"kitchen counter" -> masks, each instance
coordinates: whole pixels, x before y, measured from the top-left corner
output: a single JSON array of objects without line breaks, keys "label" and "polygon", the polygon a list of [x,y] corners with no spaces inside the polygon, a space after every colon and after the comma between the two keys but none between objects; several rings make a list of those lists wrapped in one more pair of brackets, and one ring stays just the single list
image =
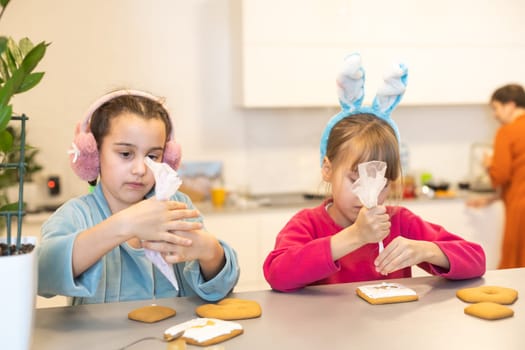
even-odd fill
[{"label": "kitchen counter", "polygon": [[[297,209],[314,207],[320,205],[323,201],[325,197],[321,195],[304,193],[283,193],[279,194],[264,194],[253,196],[248,199],[237,199],[229,200],[225,206],[218,208],[213,206],[210,201],[195,202],[193,203],[204,215],[215,214],[231,214],[247,212],[258,212],[273,211],[281,209]],[[384,205],[401,206],[409,206],[420,203],[448,203],[459,202],[464,203],[468,198],[476,196],[477,197],[491,196],[494,194],[490,192],[455,191],[448,195],[443,195],[432,198],[425,196],[421,196],[411,199],[404,199],[388,198]]]}]

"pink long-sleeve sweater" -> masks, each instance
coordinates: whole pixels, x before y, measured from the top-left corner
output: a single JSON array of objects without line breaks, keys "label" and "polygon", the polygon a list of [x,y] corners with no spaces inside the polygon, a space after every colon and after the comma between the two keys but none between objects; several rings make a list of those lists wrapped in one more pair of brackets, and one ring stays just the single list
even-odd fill
[{"label": "pink long-sleeve sweater", "polygon": [[[317,207],[300,211],[290,220],[277,237],[274,250],[267,256],[263,267],[265,278],[273,289],[288,292],[297,290],[308,285],[341,283],[362,281],[411,277],[411,266],[384,276],[375,271],[374,261],[378,254],[378,243],[367,244],[336,261],[331,258],[330,237],[344,228],[336,224],[325,209],[326,202]],[[441,226],[427,222],[405,208],[388,206],[387,210],[391,218],[391,233],[383,240],[385,247],[398,235],[409,239],[431,241],[438,245],[451,262],[449,271],[427,263],[418,264],[421,268],[434,275],[438,275],[448,279],[465,279],[478,277],[484,274],[486,261],[484,251],[480,245],[465,240],[447,231]]]}]

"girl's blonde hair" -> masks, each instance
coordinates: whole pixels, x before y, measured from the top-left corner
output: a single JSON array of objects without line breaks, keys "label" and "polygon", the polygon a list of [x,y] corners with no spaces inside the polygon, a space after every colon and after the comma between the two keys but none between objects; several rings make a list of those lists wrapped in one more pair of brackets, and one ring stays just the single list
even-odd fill
[{"label": "girl's blonde hair", "polygon": [[395,181],[401,175],[401,170],[399,148],[399,144],[394,130],[388,123],[372,114],[368,113],[363,113],[359,114],[355,114],[340,120],[331,130],[327,144],[326,156],[335,167],[345,164],[352,160],[351,169],[356,170],[359,163],[375,160],[386,162],[387,166],[385,177],[391,181]]}]

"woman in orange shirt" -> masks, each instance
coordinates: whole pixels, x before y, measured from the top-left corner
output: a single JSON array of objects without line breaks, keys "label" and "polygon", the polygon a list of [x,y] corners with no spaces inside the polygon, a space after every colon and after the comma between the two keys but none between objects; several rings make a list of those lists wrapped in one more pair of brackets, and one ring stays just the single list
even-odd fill
[{"label": "woman in orange shirt", "polygon": [[493,186],[501,195],[505,208],[505,226],[499,268],[525,267],[525,91],[521,85],[510,84],[499,88],[492,94],[490,104],[495,117],[502,125],[497,131],[494,141],[494,151],[492,156],[486,156],[485,163]]}]

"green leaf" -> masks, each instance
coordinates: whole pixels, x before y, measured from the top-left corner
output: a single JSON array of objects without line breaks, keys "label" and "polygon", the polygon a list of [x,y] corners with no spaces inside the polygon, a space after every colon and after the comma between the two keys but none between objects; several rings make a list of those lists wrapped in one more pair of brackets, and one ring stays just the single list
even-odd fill
[{"label": "green leaf", "polygon": [[25,77],[24,81],[22,83],[19,87],[17,91],[15,91],[15,94],[21,93],[30,90],[40,82],[44,75],[44,72],[35,72],[37,73],[32,73]]},{"label": "green leaf", "polygon": [[44,42],[42,42],[37,45],[25,56],[21,66],[27,74],[31,73],[43,57],[45,53],[47,45],[48,46],[49,45]]},{"label": "green leaf", "polygon": [[[0,211],[18,211],[18,202],[13,202],[15,203],[10,203],[5,205],[1,207],[0,206]],[[25,203],[23,203],[24,209],[25,207]]]},{"label": "green leaf", "polygon": [[7,41],[8,41],[7,37],[2,36],[1,38],[0,36],[0,54],[5,51],[5,50],[7,46]]},{"label": "green leaf", "polygon": [[[25,78],[26,75],[22,68],[15,71],[12,77],[6,81],[4,85],[0,89],[0,106],[8,104],[11,98],[14,94]],[[1,123],[0,126],[1,128]]]},{"label": "green leaf", "polygon": [[13,55],[11,50],[9,48],[5,51],[5,55],[4,57],[6,60],[8,70],[12,75],[17,70],[19,65],[16,64],[16,61]]},{"label": "green leaf", "polygon": [[10,75],[6,63],[0,55],[0,75],[2,78],[2,83],[8,79],[9,79]]},{"label": "green leaf", "polygon": [[9,38],[8,41],[7,45],[8,49],[8,52],[10,52],[14,61],[15,62],[17,67],[21,65],[24,56],[23,55],[19,47],[16,43],[12,38]]},{"label": "green leaf", "polygon": [[13,135],[6,130],[4,130],[0,132],[0,150],[5,153],[7,153],[11,151],[13,147]]},{"label": "green leaf", "polygon": [[25,37],[20,40],[18,45],[22,55],[23,56],[25,57],[28,53],[29,52],[33,49],[34,45],[29,38]]},{"label": "green leaf", "polygon": [[10,0],[0,0],[0,5],[3,7],[5,7],[9,4]]},{"label": "green leaf", "polygon": [[7,125],[11,119],[12,113],[12,106],[10,105],[4,105],[0,104],[0,131],[3,132],[7,126]]},{"label": "green leaf", "polygon": [[42,42],[34,47],[25,57],[19,69],[16,69],[10,79],[8,79],[5,83],[0,89],[0,106],[8,103],[12,96],[17,92],[24,81],[29,74],[36,66],[45,54],[46,48],[48,44]]}]

